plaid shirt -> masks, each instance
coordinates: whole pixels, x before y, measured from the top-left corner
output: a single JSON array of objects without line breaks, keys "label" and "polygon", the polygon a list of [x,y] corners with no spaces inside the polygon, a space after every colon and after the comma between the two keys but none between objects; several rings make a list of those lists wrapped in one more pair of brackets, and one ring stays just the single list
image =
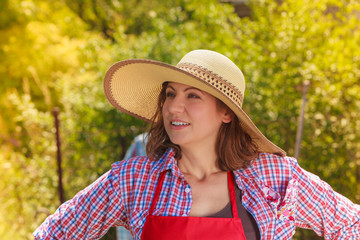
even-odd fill
[{"label": "plaid shirt", "polygon": [[[91,185],[77,194],[74,198],[60,206],[54,214],[48,217],[45,221],[34,233],[36,239],[97,239],[104,235],[110,227],[122,225],[131,231],[134,239],[140,239],[142,231],[161,171],[167,171],[160,197],[153,215],[174,216],[188,216],[190,212],[192,201],[191,187],[186,181],[175,160],[173,149],[163,155],[159,161],[151,161],[146,157],[136,157],[118,162],[113,164],[111,169]],[[314,175],[300,168],[295,159],[266,153],[261,153],[251,167],[234,171],[236,183],[243,193],[242,200],[243,205],[254,217],[258,225],[261,235],[261,239],[291,239],[297,227],[310,228],[326,239],[360,239],[360,207],[341,195],[332,190],[330,186]]]}]

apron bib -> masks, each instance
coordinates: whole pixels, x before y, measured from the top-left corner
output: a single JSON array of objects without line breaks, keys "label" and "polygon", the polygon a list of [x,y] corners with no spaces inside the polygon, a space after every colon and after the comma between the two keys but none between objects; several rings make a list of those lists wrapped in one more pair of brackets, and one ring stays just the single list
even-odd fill
[{"label": "apron bib", "polygon": [[153,211],[158,201],[161,190],[166,172],[166,171],[161,173],[150,209],[149,214],[144,225],[141,238],[143,240],[196,240],[232,240],[236,239],[241,240],[246,240],[241,220],[238,215],[238,214],[235,196],[235,191],[233,178],[231,172],[228,172],[228,181],[233,218],[194,217],[190,216],[189,217],[173,216],[154,216]]}]

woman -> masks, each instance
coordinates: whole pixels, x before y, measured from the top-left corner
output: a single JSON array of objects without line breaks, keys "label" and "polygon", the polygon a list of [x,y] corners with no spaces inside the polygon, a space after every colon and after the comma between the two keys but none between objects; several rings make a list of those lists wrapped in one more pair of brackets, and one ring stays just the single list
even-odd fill
[{"label": "woman", "polygon": [[131,231],[134,239],[261,239],[291,239],[297,227],[311,228],[326,239],[360,239],[360,207],[334,191],[316,176],[300,168],[294,158],[286,157],[284,151],[266,139],[241,108],[244,96],[245,85],[244,78],[239,68],[228,58],[216,52],[205,50],[195,50],[185,55],[176,67],[152,60],[126,60],[115,64],[107,72],[104,83],[106,96],[117,109],[151,123],[147,148],[147,156],[136,157],[113,164],[112,169],[69,201],[64,204],[34,232],[36,239],[94,239],[99,238],[112,226],[122,225]]}]

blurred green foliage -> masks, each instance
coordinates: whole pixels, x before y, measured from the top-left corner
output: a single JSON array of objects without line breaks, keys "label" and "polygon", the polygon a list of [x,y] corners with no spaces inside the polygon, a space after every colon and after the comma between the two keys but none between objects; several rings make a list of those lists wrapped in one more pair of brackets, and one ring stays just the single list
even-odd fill
[{"label": "blurred green foliage", "polygon": [[[102,79],[108,67],[116,61],[128,58],[149,58],[174,64],[188,51],[198,48],[206,48],[221,52],[233,60],[243,71],[247,81],[244,108],[267,137],[287,151],[291,156],[294,152],[295,138],[302,95],[302,83],[306,80],[311,82],[306,109],[304,134],[299,162],[306,169],[318,175],[332,185],[334,189],[356,202],[360,203],[360,111],[360,50],[358,46],[360,40],[359,17],[360,7],[358,1],[311,0],[295,1],[250,1],[251,18],[238,18],[230,4],[222,4],[215,0],[173,0],[165,1],[127,0],[76,0],[2,0],[0,4],[0,126],[0,239],[32,239],[31,233],[59,204],[57,192],[56,151],[52,110],[56,105],[61,108],[60,116],[65,192],[68,199],[109,169],[113,162],[120,160],[133,137],[144,130],[145,123],[115,110],[106,100],[102,88]],[[296,239],[306,239],[314,234],[301,230]]]}]

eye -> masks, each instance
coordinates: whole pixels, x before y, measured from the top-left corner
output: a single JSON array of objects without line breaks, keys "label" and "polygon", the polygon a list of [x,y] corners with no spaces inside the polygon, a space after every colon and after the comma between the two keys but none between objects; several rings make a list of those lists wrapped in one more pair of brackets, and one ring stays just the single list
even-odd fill
[{"label": "eye", "polygon": [[198,95],[191,93],[188,95],[188,98],[200,98]]},{"label": "eye", "polygon": [[175,95],[176,94],[172,91],[167,91],[166,94],[167,99],[169,97],[174,97]]}]

